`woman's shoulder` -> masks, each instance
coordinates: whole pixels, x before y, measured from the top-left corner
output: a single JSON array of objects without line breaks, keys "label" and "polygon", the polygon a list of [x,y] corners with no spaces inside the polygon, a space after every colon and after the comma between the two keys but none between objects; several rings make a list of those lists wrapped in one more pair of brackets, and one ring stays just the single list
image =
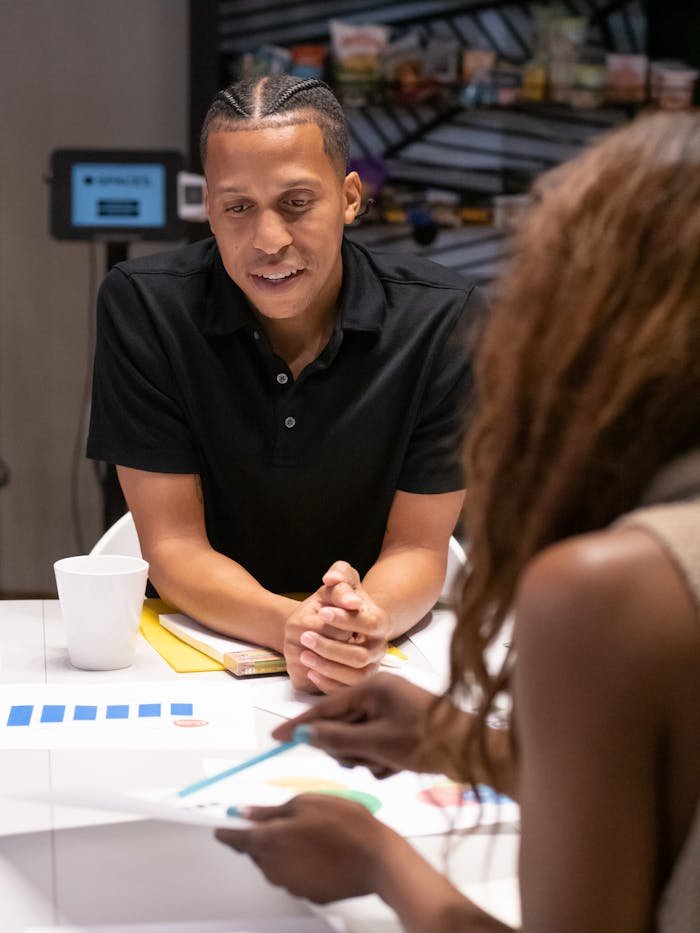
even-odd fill
[{"label": "woman's shoulder", "polygon": [[663,542],[643,524],[629,523],[564,540],[545,549],[532,560],[524,572],[516,598],[515,609],[519,656],[528,643],[546,641],[549,655],[556,650],[562,662],[568,657],[577,664],[583,651],[588,658],[613,654],[620,668],[635,666],[640,675],[646,667],[654,677],[659,674],[659,662],[663,657],[672,665],[674,657],[685,658],[688,651],[696,652],[700,664],[700,615],[695,597],[686,577],[675,556]]}]

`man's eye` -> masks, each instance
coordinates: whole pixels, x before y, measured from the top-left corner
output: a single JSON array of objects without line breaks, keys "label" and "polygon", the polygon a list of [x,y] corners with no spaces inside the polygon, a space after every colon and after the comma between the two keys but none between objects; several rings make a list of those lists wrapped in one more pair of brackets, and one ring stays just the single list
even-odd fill
[{"label": "man's eye", "polygon": [[249,206],[242,204],[238,204],[236,205],[232,205],[225,208],[225,212],[233,213],[236,214],[240,214],[247,210]]},{"label": "man's eye", "polygon": [[310,199],[289,199],[286,203],[290,206],[295,209],[302,209],[306,207],[310,204]]}]

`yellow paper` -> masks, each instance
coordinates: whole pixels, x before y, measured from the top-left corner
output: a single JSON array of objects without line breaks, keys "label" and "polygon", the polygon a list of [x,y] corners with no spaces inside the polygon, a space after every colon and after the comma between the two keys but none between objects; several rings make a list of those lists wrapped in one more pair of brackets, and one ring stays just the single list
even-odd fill
[{"label": "yellow paper", "polygon": [[176,672],[183,673],[225,670],[223,665],[178,638],[160,624],[159,613],[177,612],[160,599],[146,599],[142,610],[140,632],[154,649]]}]

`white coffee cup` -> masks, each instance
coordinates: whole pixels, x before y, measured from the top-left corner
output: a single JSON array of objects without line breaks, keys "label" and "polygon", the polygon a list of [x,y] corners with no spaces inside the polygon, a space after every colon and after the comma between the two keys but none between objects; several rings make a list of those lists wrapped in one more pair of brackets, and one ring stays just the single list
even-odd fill
[{"label": "white coffee cup", "polygon": [[141,558],[113,555],[83,555],[56,560],[54,567],[70,662],[75,667],[87,670],[115,670],[130,666],[134,660],[137,636],[148,573],[148,563]]}]

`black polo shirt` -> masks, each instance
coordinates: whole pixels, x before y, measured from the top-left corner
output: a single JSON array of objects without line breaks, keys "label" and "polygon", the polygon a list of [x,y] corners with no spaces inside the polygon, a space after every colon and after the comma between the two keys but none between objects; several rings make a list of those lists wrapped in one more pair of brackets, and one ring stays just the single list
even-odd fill
[{"label": "black polo shirt", "polygon": [[263,586],[277,592],[315,590],[333,560],[346,559],[363,575],[378,557],[395,490],[427,494],[457,490],[463,486],[458,453],[471,377],[466,342],[482,315],[483,298],[454,272],[411,256],[374,255],[346,240],[343,245],[343,282],[338,323],[322,354],[294,380],[285,362],[274,355],[244,296],[224,270],[214,238],[172,252],[120,263],[105,278],[98,297],[97,340],[88,457],[142,470],[201,475],[208,537],[213,547],[243,565]]}]

